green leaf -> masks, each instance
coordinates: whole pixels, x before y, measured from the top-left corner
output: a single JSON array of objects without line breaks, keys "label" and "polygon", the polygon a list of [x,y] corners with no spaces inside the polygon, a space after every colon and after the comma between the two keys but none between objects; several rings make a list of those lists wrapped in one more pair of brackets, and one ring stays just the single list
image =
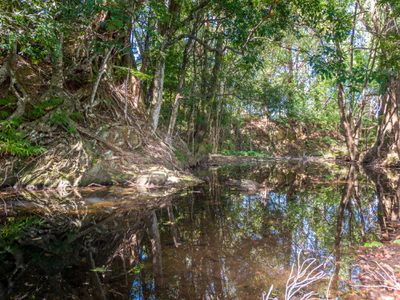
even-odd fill
[{"label": "green leaf", "polygon": [[93,269],[89,270],[92,272],[100,273],[104,273],[108,271],[107,270],[105,266],[101,266],[103,267],[97,267]]},{"label": "green leaf", "polygon": [[382,243],[377,241],[372,241],[374,242],[366,242],[364,245],[364,247],[370,248],[377,247],[379,248],[383,246],[383,244]]}]

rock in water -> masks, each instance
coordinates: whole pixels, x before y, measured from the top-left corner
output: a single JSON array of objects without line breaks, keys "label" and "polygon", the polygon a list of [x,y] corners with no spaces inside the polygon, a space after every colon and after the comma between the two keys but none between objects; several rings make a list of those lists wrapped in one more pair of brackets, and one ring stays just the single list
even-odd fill
[{"label": "rock in water", "polygon": [[238,189],[242,191],[250,191],[248,192],[257,191],[260,187],[260,185],[256,182],[252,180],[245,179],[239,180],[230,179],[227,183],[230,186],[236,187]]},{"label": "rock in water", "polygon": [[159,171],[156,171],[149,174],[145,174],[141,175],[136,179],[135,183],[140,186],[162,186],[166,184],[168,177],[167,173]]}]

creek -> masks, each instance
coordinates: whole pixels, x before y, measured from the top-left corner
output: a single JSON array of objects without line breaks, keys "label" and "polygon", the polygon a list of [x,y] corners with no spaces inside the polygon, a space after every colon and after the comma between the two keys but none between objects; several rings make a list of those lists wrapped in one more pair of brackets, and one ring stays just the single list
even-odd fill
[{"label": "creek", "polygon": [[391,221],[399,219],[399,197],[388,176],[367,174],[353,166],[342,166],[313,163],[272,161],[260,164],[234,165],[196,171],[205,183],[164,197],[164,191],[149,190],[150,197],[137,197],[133,189],[106,188],[76,191],[61,196],[51,192],[27,192],[10,195],[3,193],[0,212],[1,227],[0,252],[0,299],[141,299],[261,299],[261,295],[273,284],[278,297],[283,294],[291,266],[300,250],[320,260],[329,256],[333,258],[331,271],[333,275],[332,289],[344,294],[357,279],[357,267],[354,263],[353,249],[365,243],[380,240],[389,234]]}]

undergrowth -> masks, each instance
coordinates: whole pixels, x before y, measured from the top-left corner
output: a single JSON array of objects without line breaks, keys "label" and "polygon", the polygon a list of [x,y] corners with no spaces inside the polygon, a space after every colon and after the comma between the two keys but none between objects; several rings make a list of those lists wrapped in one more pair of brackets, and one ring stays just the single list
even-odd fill
[{"label": "undergrowth", "polygon": [[18,130],[18,126],[21,124],[21,120],[17,119],[12,120],[6,120],[0,122],[0,155],[10,155],[24,157],[33,156],[41,154],[47,150],[45,148],[40,146],[34,145],[26,139],[26,135],[22,132]]},{"label": "undergrowth", "polygon": [[189,159],[187,155],[181,150],[180,149],[176,149],[175,151],[175,155],[178,160],[179,161],[183,163],[187,163]]},{"label": "undergrowth", "polygon": [[53,97],[33,106],[33,107],[30,111],[26,113],[25,118],[29,120],[34,120],[39,118],[43,116],[48,112],[54,109],[63,103],[63,99],[59,97]]},{"label": "undergrowth", "polygon": [[50,125],[54,125],[59,126],[63,128],[72,134],[76,133],[77,131],[74,125],[70,123],[70,118],[75,119],[79,118],[74,114],[75,113],[69,114],[63,110],[59,110],[61,111],[57,111],[52,114],[49,121]]},{"label": "undergrowth", "polygon": [[263,157],[267,155],[265,154],[267,153],[258,151],[252,150],[224,150],[220,153],[224,155],[235,156],[242,156],[259,157]]},{"label": "undergrowth", "polygon": [[45,222],[44,220],[38,217],[34,216],[30,216],[26,217],[18,218],[14,217],[10,217],[6,218],[5,222],[0,227],[0,259],[4,259],[7,253],[12,253],[17,246],[18,241],[22,239],[27,233],[31,228],[37,228],[42,226]]},{"label": "undergrowth", "polygon": [[0,99],[0,155],[9,155],[23,157],[35,156],[44,153],[46,149],[38,145],[34,145],[27,139],[26,134],[19,129],[20,125],[26,122],[30,122],[39,119],[48,113],[51,112],[51,113],[48,123],[53,126],[60,126],[72,134],[76,133],[76,128],[71,124],[70,120],[74,120],[77,121],[81,119],[81,115],[77,112],[67,113],[66,111],[57,109],[64,101],[64,99],[60,97],[54,97],[37,104],[31,105],[22,117],[11,120],[7,120],[11,113],[16,101],[15,96],[7,96]]}]

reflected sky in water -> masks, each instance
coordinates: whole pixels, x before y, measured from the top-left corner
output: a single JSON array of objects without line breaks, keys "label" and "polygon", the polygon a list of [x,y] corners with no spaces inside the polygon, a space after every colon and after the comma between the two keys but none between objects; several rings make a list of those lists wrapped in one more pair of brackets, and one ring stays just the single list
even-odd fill
[{"label": "reflected sky in water", "polygon": [[[159,208],[137,211],[133,209],[98,211],[81,218],[79,227],[70,225],[76,221],[71,213],[68,218],[60,216],[51,218],[37,211],[33,214],[26,211],[14,213],[13,220],[6,219],[3,225],[11,230],[13,224],[27,218],[36,218],[44,221],[31,224],[27,231],[16,232],[17,237],[3,235],[1,257],[1,292],[5,299],[26,295],[56,299],[229,299],[259,299],[272,283],[281,294],[290,271],[290,265],[300,250],[308,250],[310,255],[321,257],[331,255],[342,264],[337,270],[337,287],[351,277],[351,247],[378,239],[385,229],[382,217],[391,213],[387,211],[388,202],[399,201],[396,197],[386,197],[384,202],[375,188],[376,182],[366,176],[359,170],[318,165],[277,163],[261,166],[239,166],[208,170],[198,173],[206,180],[204,184],[169,198]],[[21,265],[29,265],[29,273]]]}]

